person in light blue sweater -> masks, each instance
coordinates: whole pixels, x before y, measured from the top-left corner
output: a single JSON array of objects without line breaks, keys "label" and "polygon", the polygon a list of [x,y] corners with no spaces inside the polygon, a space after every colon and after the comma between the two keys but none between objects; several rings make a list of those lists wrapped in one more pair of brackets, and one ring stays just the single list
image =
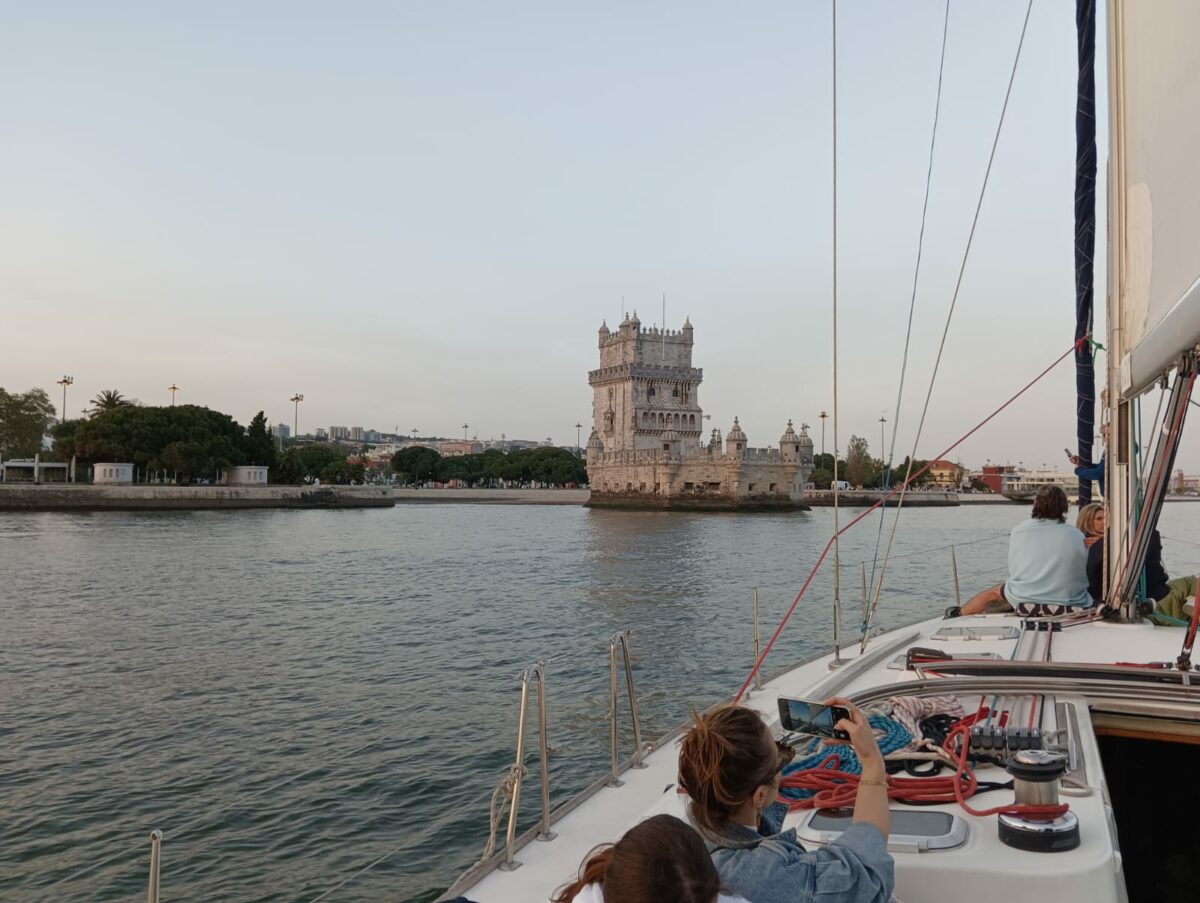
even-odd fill
[{"label": "person in light blue sweater", "polygon": [[979,614],[992,610],[1009,610],[1021,603],[1029,603],[1087,607],[1094,603],[1088,589],[1087,554],[1082,531],[1064,522],[1070,506],[1065,494],[1059,486],[1047,485],[1040,488],[1034,501],[1031,519],[1016,526],[1010,533],[1009,554],[1009,577],[1006,582],[982,591],[961,608],[961,615]]}]

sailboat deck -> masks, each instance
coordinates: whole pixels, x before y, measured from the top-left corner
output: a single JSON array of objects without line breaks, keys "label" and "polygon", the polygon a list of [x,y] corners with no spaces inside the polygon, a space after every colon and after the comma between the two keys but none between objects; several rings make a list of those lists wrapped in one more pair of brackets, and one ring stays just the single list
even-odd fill
[{"label": "sailboat deck", "polygon": [[[1002,695],[998,706],[1008,710],[1013,723],[1026,724],[1035,699],[1040,700],[1036,715],[1045,732],[1068,731],[1073,764],[1061,796],[1079,820],[1081,843],[1075,850],[1051,853],[1026,852],[1004,845],[998,838],[996,816],[973,817],[956,805],[922,806],[919,811],[944,811],[959,817],[967,827],[966,840],[952,849],[918,852],[893,842],[898,900],[951,899],[970,886],[972,901],[1008,901],[1026,892],[1068,901],[1116,901],[1126,899],[1117,834],[1091,717],[1097,694],[1080,692],[1067,678],[1052,677],[1037,684],[1047,696],[1033,696],[1028,689]],[[857,646],[842,652],[842,665],[833,668],[829,656],[794,667],[772,678],[745,699],[779,733],[777,699],[781,696],[823,698],[834,695],[879,699],[915,691],[928,695],[930,682],[940,679],[928,669],[923,675],[897,666],[897,658],[914,646],[944,651],[959,658],[1061,663],[1170,662],[1178,655],[1183,630],[1099,621],[1069,625],[1054,631],[1025,629],[1013,615],[989,615],[951,620],[932,620],[878,636],[860,656]],[[529,841],[514,854],[520,866],[511,872],[497,868],[495,859],[466,874],[446,897],[462,894],[479,903],[525,903],[548,900],[555,889],[573,877],[582,860],[598,844],[613,841],[641,819],[663,811],[684,816],[686,799],[677,790],[678,732],[647,756],[644,767],[625,770],[620,787],[599,786],[557,809],[551,842]],[[969,802],[980,809],[1012,802],[1012,791],[1000,789],[979,794]],[[1200,722],[1200,689],[1177,688],[1190,718]],[[979,692],[957,696],[968,713],[996,698]],[[998,766],[978,766],[979,780],[1006,781],[1010,777]],[[802,827],[810,812],[790,812],[784,827]],[[893,800],[893,811],[909,808]]]}]

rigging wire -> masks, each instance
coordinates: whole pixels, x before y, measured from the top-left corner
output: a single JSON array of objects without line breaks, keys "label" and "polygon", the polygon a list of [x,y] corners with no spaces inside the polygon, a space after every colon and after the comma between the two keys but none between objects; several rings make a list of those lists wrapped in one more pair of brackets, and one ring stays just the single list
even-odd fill
[{"label": "rigging wire", "polygon": [[[946,0],[933,122],[929,149],[928,162],[915,265],[897,395],[892,422],[893,428],[883,479],[884,492],[889,488],[897,435],[899,427],[906,372],[909,354],[926,225],[937,133],[939,123],[950,6],[950,0]],[[883,526],[886,518],[886,507],[881,512],[877,533],[869,586],[874,586]],[[868,612],[864,611],[864,631]]]},{"label": "rigging wire", "polygon": [[831,0],[832,44],[832,334],[833,396],[833,507],[834,531],[834,623],[833,627],[834,645],[834,661],[840,661],[841,630],[840,591],[840,549],[839,536],[840,504],[838,462],[838,391],[837,264],[838,258],[837,235],[837,0]]},{"label": "rigging wire", "polygon": [[[836,534],[828,540],[795,597],[757,659],[749,674],[734,698],[735,703],[741,699],[809,587],[837,538]],[[950,453],[1010,406],[1075,351],[1082,342],[1086,341],[1086,337],[1075,342],[1051,363],[978,423],[941,452],[940,457]],[[908,486],[907,481],[888,493],[880,500],[864,510],[840,529],[843,534],[886,503],[889,499]],[[928,462],[909,479],[917,479],[930,469],[932,462]]]},{"label": "rigging wire", "polygon": [[[909,461],[905,479],[900,493],[885,555],[874,590],[871,606],[860,642],[860,651],[866,648],[870,623],[877,609],[892,546],[900,519],[907,488],[912,478],[911,474],[914,460],[927,415],[949,332],[977,228],[1009,103],[1033,5],[1033,0],[1029,0],[1025,14],[1001,110],[963,255],[935,361]],[[1077,341],[1073,348],[1086,340],[1086,336]]]}]

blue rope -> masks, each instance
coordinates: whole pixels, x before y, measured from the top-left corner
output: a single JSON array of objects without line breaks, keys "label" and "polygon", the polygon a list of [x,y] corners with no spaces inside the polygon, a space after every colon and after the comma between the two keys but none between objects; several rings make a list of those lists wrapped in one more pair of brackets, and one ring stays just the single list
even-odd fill
[{"label": "blue rope", "polygon": [[[850,745],[820,746],[820,738],[814,737],[807,743],[797,748],[797,758],[783,769],[784,776],[801,771],[817,768],[831,755],[837,756],[837,770],[852,774],[861,774],[861,763]],[[877,733],[882,732],[878,739],[881,754],[885,756],[909,745],[913,739],[911,733],[898,722],[885,715],[869,715],[868,719],[871,726]],[[780,789],[780,796],[790,800],[804,800],[814,795],[814,791],[787,787]]]}]

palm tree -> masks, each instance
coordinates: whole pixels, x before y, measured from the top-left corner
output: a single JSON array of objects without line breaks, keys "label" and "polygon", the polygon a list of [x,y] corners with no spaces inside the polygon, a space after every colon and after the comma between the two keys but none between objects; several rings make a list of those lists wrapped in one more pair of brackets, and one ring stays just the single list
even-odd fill
[{"label": "palm tree", "polygon": [[94,415],[113,410],[120,407],[126,406],[132,403],[117,390],[104,390],[92,399],[92,406],[90,413]]}]

